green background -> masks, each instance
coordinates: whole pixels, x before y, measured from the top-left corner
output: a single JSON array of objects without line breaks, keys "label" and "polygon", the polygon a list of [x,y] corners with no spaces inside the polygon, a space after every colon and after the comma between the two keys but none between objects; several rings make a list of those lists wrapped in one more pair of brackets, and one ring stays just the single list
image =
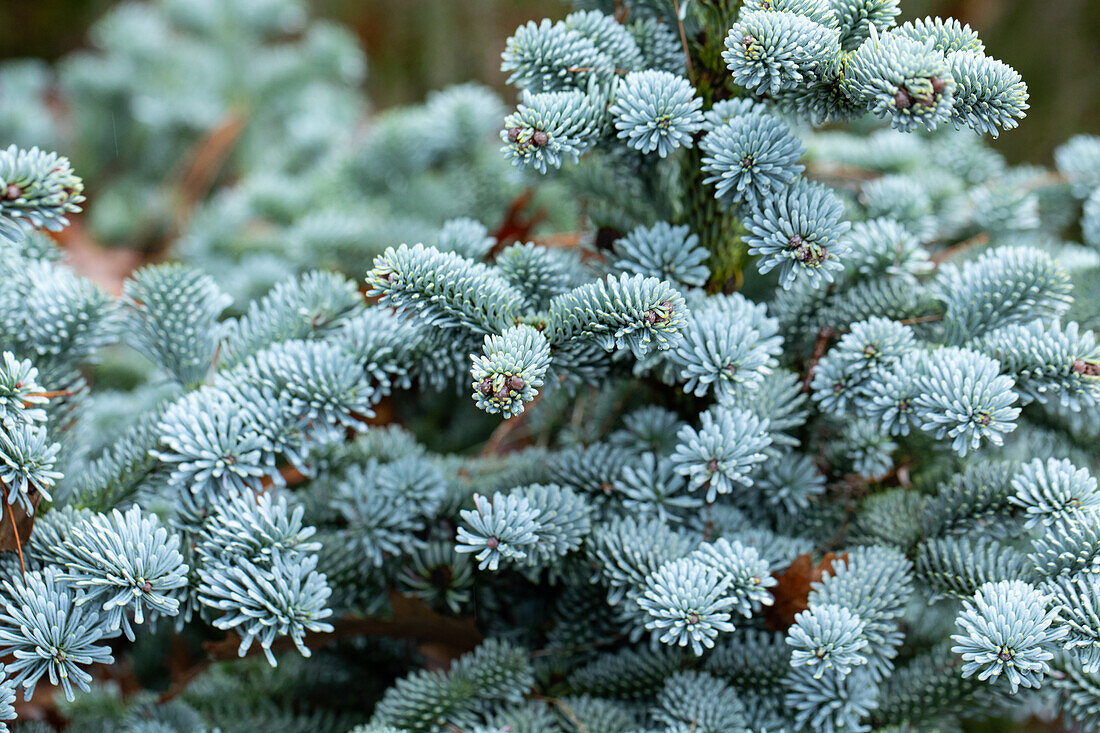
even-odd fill
[{"label": "green background", "polygon": [[[1032,109],[1018,130],[1003,135],[997,146],[1014,161],[1048,162],[1052,148],[1076,132],[1100,133],[1100,0],[903,0],[904,17],[935,15],[958,18],[978,28],[990,54],[1009,62],[1022,73],[1030,88]],[[517,25],[531,18],[564,16],[569,6],[560,0],[313,0],[314,13],[337,19],[356,30],[371,61],[368,84],[371,101],[378,107],[421,100],[428,90],[459,81],[481,80],[508,94],[499,69],[499,55],[505,40]],[[109,0],[0,0],[0,57],[34,56],[52,59],[82,45],[88,25],[113,3]]]}]

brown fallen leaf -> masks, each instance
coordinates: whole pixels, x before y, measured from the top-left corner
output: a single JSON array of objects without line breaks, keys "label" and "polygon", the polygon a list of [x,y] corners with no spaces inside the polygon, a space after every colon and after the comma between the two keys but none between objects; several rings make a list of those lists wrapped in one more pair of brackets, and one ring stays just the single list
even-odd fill
[{"label": "brown fallen leaf", "polygon": [[[0,551],[20,551],[22,546],[26,545],[32,534],[35,518],[35,514],[28,515],[19,504],[7,504],[6,497],[0,502],[3,506],[0,524]],[[32,506],[36,508],[41,500],[41,495],[35,492],[30,495]]]},{"label": "brown fallen leaf", "polygon": [[491,235],[498,241],[493,248],[492,253],[498,252],[509,244],[516,242],[525,242],[531,239],[534,228],[547,218],[545,210],[540,209],[528,214],[524,214],[534,197],[534,189],[526,189],[511,202],[500,225]]},{"label": "brown fallen leaf", "polygon": [[181,161],[173,187],[176,194],[175,223],[157,251],[147,253],[147,258],[153,261],[163,260],[194,209],[209,193],[235,147],[248,121],[247,115],[240,109],[230,109],[220,121],[195,143]]},{"label": "brown fallen leaf", "polygon": [[548,248],[563,249],[572,249],[580,246],[582,237],[580,232],[576,231],[570,232],[562,232],[533,237],[531,241],[537,245]]},{"label": "brown fallen leaf", "polygon": [[581,232],[577,231],[554,233],[531,237],[529,241],[539,246],[550,249],[572,249],[577,250],[581,261],[586,263],[597,262],[603,262],[606,258],[601,250],[591,247],[581,248],[583,239]]},{"label": "brown fallen leaf", "polygon": [[123,248],[103,247],[93,240],[85,225],[83,218],[79,215],[70,217],[70,227],[52,235],[59,247],[65,251],[67,263],[77,272],[86,277],[112,295],[120,296],[125,279],[143,263],[141,254],[135,250]]},{"label": "brown fallen leaf", "polygon": [[839,559],[847,562],[847,553],[839,555],[829,551],[816,566],[810,554],[803,554],[796,558],[787,569],[774,575],[778,582],[771,590],[775,603],[765,609],[765,625],[770,629],[776,631],[786,631],[794,622],[795,615],[808,608],[808,598],[812,583],[822,580],[827,574],[832,574],[834,563]]}]

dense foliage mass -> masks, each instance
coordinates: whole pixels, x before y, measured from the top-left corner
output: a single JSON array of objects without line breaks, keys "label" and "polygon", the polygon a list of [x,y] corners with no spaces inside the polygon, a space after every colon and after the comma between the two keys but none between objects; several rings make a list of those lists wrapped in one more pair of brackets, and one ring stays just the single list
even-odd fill
[{"label": "dense foliage mass", "polygon": [[[323,731],[367,733],[725,733],[741,731],[955,731],[973,722],[1055,717],[1070,730],[1100,730],[1100,351],[1092,330],[1100,321],[1100,138],[1078,137],[1059,149],[1056,171],[1009,165],[981,139],[1015,126],[1027,110],[1027,87],[1011,67],[986,55],[975,31],[951,19],[896,23],[899,0],[590,0],[558,22],[526,23],[507,42],[502,66],[522,95],[510,115],[491,92],[470,86],[443,91],[419,107],[375,115],[360,129],[362,58],[342,29],[308,21],[292,0],[166,0],[118,8],[94,30],[94,48],[51,68],[27,62],[0,67],[1,131],[19,144],[0,151],[0,548],[0,718],[19,731]],[[114,243],[146,263],[109,294],[64,261],[93,241]],[[84,201],[84,183],[57,149],[69,147],[92,183],[89,215],[65,229]],[[529,186],[548,212],[525,217]]]}]

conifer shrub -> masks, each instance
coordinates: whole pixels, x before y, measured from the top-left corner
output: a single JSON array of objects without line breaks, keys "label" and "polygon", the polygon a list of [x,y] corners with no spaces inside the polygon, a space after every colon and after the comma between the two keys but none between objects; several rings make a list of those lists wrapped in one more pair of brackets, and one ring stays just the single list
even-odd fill
[{"label": "conifer shrub", "polygon": [[[349,134],[361,111],[359,53],[342,29],[309,21],[291,0],[166,1],[118,8],[95,29],[96,48],[53,69],[20,63],[0,68],[19,113],[0,120],[14,144],[0,152],[0,656],[0,725],[19,731],[332,731],[340,733],[724,733],[743,731],[956,731],[1039,716],[1073,731],[1100,730],[1100,346],[1100,139],[1081,135],[1058,149],[1055,169],[1009,165],[984,140],[1016,126],[1028,108],[1025,82],[963,23],[931,18],[897,24],[898,0],[586,0],[560,21],[527,22],[508,39],[501,64],[520,95],[512,113],[491,92],[467,85],[371,119],[364,133]],[[78,270],[73,246],[114,236],[148,259],[110,293]],[[84,182],[67,157],[21,141],[68,137],[88,164],[90,215],[66,229],[85,201]],[[120,168],[103,162],[104,121],[128,109]],[[173,160],[196,146],[223,163],[165,184]],[[44,91],[56,82],[72,124],[55,124]],[[533,194],[548,217],[523,212]]]}]

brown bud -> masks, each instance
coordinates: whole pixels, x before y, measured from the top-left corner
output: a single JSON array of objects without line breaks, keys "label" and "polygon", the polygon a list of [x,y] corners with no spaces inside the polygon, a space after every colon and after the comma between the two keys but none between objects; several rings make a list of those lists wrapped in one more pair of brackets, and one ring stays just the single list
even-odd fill
[{"label": "brown bud", "polygon": [[5,198],[8,200],[15,200],[21,198],[23,191],[15,184],[9,184],[6,189],[5,194]]},{"label": "brown bud", "polygon": [[517,127],[512,127],[507,129],[507,138],[509,142],[513,143],[517,142],[521,132],[521,128]]},{"label": "brown bud", "polygon": [[524,380],[519,375],[512,375],[507,378],[506,385],[510,390],[518,391],[524,388],[525,384]]},{"label": "brown bud", "polygon": [[1073,373],[1088,376],[1100,376],[1100,363],[1092,362],[1088,362],[1082,359],[1077,359],[1073,362],[1072,369]]},{"label": "brown bud", "polygon": [[537,147],[542,147],[548,144],[549,139],[547,133],[541,130],[536,130],[532,136],[532,141]]},{"label": "brown bud", "polygon": [[645,315],[646,322],[650,325],[654,325],[659,322],[663,322],[668,320],[670,314],[672,303],[668,301],[662,301],[656,308],[648,310]]},{"label": "brown bud", "polygon": [[808,265],[816,265],[821,263],[827,259],[828,253],[826,249],[821,247],[816,248],[807,244],[801,244],[795,251],[796,258],[801,262]]},{"label": "brown bud", "polygon": [[894,97],[895,107],[899,110],[905,110],[910,108],[913,103],[913,99],[905,88],[899,88],[896,92]]},{"label": "brown bud", "polygon": [[492,382],[490,378],[485,378],[478,384],[477,388],[479,392],[483,395],[488,395],[493,392]]},{"label": "brown bud", "polygon": [[153,589],[152,583],[145,581],[142,587],[143,593],[151,593]]},{"label": "brown bud", "polygon": [[711,459],[707,464],[707,468],[709,472],[713,473],[718,471],[719,465],[718,461],[715,459]]},{"label": "brown bud", "polygon": [[499,546],[500,542],[499,538],[493,537],[489,537],[486,542],[486,546],[490,549],[495,549]]},{"label": "brown bud", "polygon": [[929,79],[934,93],[936,96],[943,94],[946,88],[946,83],[941,77],[932,77]]}]

